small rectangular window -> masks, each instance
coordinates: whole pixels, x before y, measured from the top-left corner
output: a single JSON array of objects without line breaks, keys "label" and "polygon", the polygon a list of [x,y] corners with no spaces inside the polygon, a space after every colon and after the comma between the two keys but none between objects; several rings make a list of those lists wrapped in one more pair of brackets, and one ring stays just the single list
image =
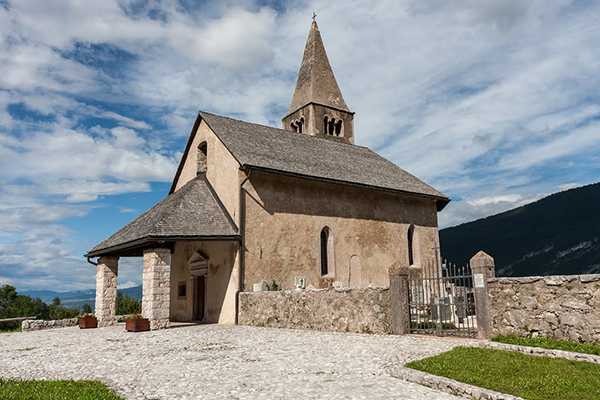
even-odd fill
[{"label": "small rectangular window", "polygon": [[185,299],[186,297],[186,282],[180,282],[178,286],[178,298],[181,299]]}]

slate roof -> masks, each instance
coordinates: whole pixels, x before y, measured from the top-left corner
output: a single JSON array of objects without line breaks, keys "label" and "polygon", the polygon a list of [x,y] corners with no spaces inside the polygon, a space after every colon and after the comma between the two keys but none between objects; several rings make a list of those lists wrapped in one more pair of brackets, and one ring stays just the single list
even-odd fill
[{"label": "slate roof", "polygon": [[[315,179],[412,194],[433,198],[438,202],[439,211],[450,201],[448,197],[422,181],[366,147],[332,141],[303,134],[237,120],[200,111],[199,115],[209,126],[242,167],[250,167]],[[188,152],[192,137],[185,152]]]},{"label": "slate roof", "polygon": [[169,195],[153,207],[111,236],[93,248],[86,256],[93,257],[108,253],[118,248],[142,244],[146,241],[175,238],[179,240],[196,240],[215,238],[235,238],[238,234],[238,229],[209,184],[203,176],[199,176],[189,182],[176,192]]}]

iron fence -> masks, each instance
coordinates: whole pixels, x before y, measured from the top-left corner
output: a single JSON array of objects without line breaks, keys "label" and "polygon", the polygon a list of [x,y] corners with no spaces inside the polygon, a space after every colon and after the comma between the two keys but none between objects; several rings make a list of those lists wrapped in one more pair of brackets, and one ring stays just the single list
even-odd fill
[{"label": "iron fence", "polygon": [[409,291],[410,329],[411,333],[427,334],[443,336],[477,337],[477,325],[475,313],[475,305],[470,265],[461,267],[446,261],[441,263],[436,259],[435,261],[420,268],[411,270],[409,274]]}]

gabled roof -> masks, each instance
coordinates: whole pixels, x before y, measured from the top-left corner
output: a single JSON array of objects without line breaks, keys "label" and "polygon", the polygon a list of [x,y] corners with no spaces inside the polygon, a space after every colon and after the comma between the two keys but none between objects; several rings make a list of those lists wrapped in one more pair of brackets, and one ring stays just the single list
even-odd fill
[{"label": "gabled roof", "polygon": [[169,195],[160,202],[117,232],[93,248],[86,256],[94,257],[131,246],[140,246],[158,240],[167,241],[171,239],[184,240],[208,240],[212,239],[237,238],[238,234],[238,229],[206,179],[201,175],[189,182],[176,192]]},{"label": "gabled roof", "polygon": [[238,162],[242,168],[251,168],[331,182],[404,193],[431,198],[437,201],[439,211],[451,200],[443,194],[366,147],[332,141],[308,135],[241,121],[204,112],[200,112],[171,189],[172,193],[200,122],[203,119]]},{"label": "gabled roof", "polygon": [[292,101],[288,111],[288,115],[296,111],[300,108],[310,103],[315,103],[333,107],[347,112],[351,112],[345,102],[330,65],[316,21],[313,21],[311,27],[307,40],[299,73]]}]

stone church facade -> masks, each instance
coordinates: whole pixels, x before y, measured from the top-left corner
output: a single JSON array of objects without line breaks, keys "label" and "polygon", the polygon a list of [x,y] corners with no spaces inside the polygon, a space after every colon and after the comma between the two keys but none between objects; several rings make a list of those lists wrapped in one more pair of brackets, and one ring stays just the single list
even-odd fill
[{"label": "stone church facade", "polygon": [[450,200],[443,194],[367,148],[354,145],[354,114],[345,103],[329,63],[316,22],[312,23],[291,105],[280,130],[199,111],[168,197],[88,252],[88,260],[97,257],[96,314],[103,325],[113,324],[119,257],[144,257],[142,313],[149,318],[153,329],[169,326],[170,321],[199,321],[228,324],[237,323],[237,299],[240,292],[251,291],[256,283],[277,281],[284,290],[296,289],[298,283],[319,288],[334,286],[358,287],[372,285],[384,286],[389,284],[388,267],[399,261],[415,269],[437,256],[438,239],[437,214]]}]

